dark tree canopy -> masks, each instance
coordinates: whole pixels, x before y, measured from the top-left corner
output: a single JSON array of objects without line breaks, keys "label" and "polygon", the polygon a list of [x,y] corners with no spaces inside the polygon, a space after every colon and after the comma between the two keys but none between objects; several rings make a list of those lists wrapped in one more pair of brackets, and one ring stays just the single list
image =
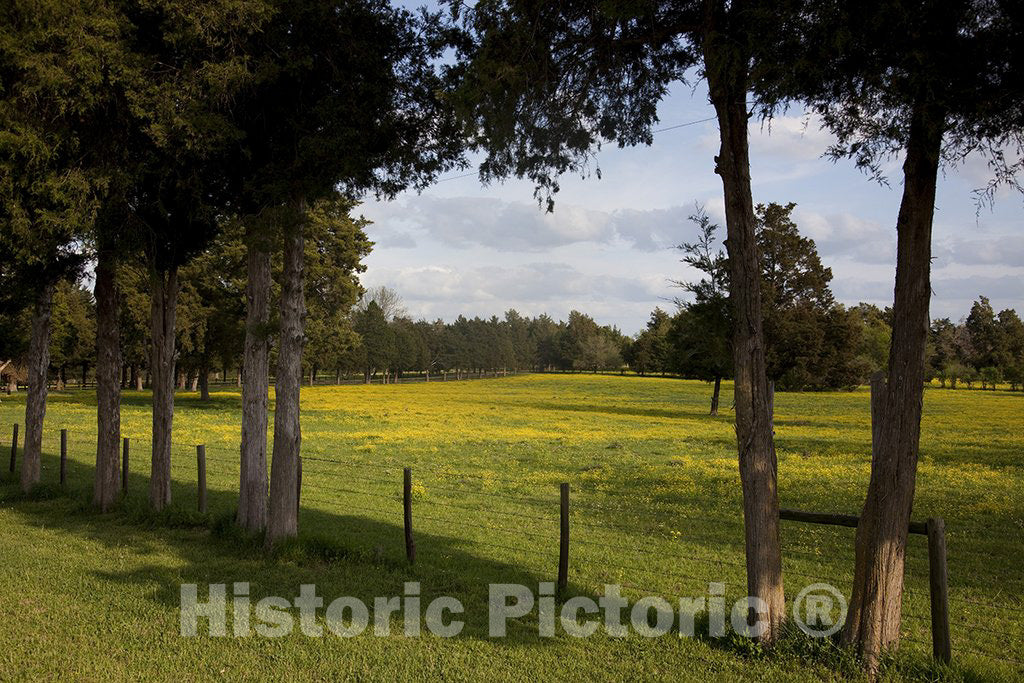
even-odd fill
[{"label": "dark tree canopy", "polygon": [[440,97],[445,82],[436,62],[446,41],[437,17],[422,12],[418,17],[380,0],[338,2],[269,0],[271,17],[265,29],[252,38],[249,55],[253,77],[231,102],[232,121],[244,136],[233,164],[235,189],[241,213],[254,214],[267,207],[330,196],[337,188],[353,198],[369,190],[389,197],[410,185],[423,186],[439,173],[451,167],[461,157],[461,144],[445,102]]},{"label": "dark tree canopy", "polygon": [[565,173],[588,173],[596,151],[605,140],[621,147],[652,143],[651,126],[657,122],[657,105],[672,83],[684,80],[686,72],[698,62],[685,34],[699,22],[699,3],[625,3],[498,1],[487,0],[470,5],[456,0],[450,3],[465,29],[481,39],[477,42],[463,41],[460,58],[467,62],[458,99],[473,147],[487,154],[480,168],[481,180],[488,181],[513,175],[531,179],[549,200],[558,189],[558,177]]},{"label": "dark tree canopy", "polygon": [[906,147],[915,110],[926,104],[942,117],[944,132],[943,157],[954,164],[973,152],[982,152],[989,161],[993,176],[983,193],[990,198],[997,187],[1006,184],[1021,189],[1017,176],[1024,162],[1024,11],[1019,3],[984,0],[874,0],[852,3],[835,0],[805,0],[788,4],[800,11],[780,10],[775,47],[759,65],[753,87],[760,100],[771,105],[796,100],[818,114],[839,139],[831,154],[852,157],[859,166],[879,177],[881,160],[900,153]]}]

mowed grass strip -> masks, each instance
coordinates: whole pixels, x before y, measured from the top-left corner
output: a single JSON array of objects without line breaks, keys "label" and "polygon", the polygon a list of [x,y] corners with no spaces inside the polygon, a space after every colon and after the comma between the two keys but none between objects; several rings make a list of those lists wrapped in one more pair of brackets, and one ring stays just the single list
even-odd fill
[{"label": "mowed grass strip", "polygon": [[[158,657],[170,672],[246,674],[246,666],[279,666],[283,675],[406,675],[474,677],[492,669],[501,677],[560,675],[665,677],[673,670],[695,679],[744,677],[781,680],[850,675],[849,662],[796,646],[775,654],[742,652],[742,645],[663,638],[537,638],[536,618],[524,618],[508,641],[486,638],[487,583],[554,581],[558,557],[558,483],[571,483],[571,593],[597,596],[608,582],[621,584],[627,597],[705,595],[710,581],[725,583],[730,599],[745,594],[740,495],[730,411],[708,418],[709,387],[701,382],[594,375],[525,375],[500,379],[406,385],[321,387],[303,389],[303,483],[301,533],[307,552],[296,558],[266,558],[254,547],[208,527],[224,527],[235,505],[238,473],[239,394],[217,391],[208,403],[187,392],[176,397],[173,512],[155,521],[143,512],[149,471],[149,394],[125,392],[122,433],[132,439],[130,492],[122,513],[104,518],[87,512],[95,445],[95,396],[85,391],[51,394],[44,443],[44,482],[57,483],[60,427],[69,429],[69,495],[48,500],[5,502],[0,519],[5,593],[29,601],[22,608],[9,601],[2,616],[24,654],[3,670],[38,674],[56,669],[86,678],[136,676],[148,656]],[[948,532],[954,669],[931,666],[926,540],[910,537],[902,655],[888,668],[889,677],[1017,677],[1024,654],[1021,613],[1024,504],[1021,464],[1024,393],[928,390],[914,518],[943,516]],[[410,576],[422,582],[425,594],[459,596],[468,610],[466,634],[453,640],[358,637],[352,641],[308,639],[181,639],[177,634],[178,584],[250,580],[255,595],[297,596],[299,582],[315,582],[327,597],[397,595]],[[867,391],[776,395],[776,426],[782,506],[857,515],[869,477],[870,439]],[[808,584],[824,580],[848,592],[852,577],[854,530],[783,522],[784,564],[789,597]],[[401,468],[412,467],[417,564],[409,569],[403,558]],[[206,443],[210,516],[195,515],[196,443]],[[0,402],[0,422],[23,421],[23,397],[9,397]]]}]

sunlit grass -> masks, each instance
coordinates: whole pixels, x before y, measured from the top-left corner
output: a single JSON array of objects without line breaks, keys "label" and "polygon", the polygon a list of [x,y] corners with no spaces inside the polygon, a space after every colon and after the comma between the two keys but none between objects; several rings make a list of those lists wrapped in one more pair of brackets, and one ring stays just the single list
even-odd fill
[{"label": "sunlit grass", "polygon": [[[451,592],[486,613],[486,583],[552,581],[557,564],[558,483],[570,482],[572,506],[571,589],[596,594],[605,583],[622,583],[629,597],[703,595],[709,581],[724,581],[731,596],[745,594],[740,496],[728,386],[724,387],[722,416],[707,417],[710,388],[702,383],[659,378],[526,375],[501,379],[407,385],[322,387],[303,390],[303,485],[301,533],[310,544],[333,548],[344,556],[318,568],[264,560],[258,551],[218,550],[227,540],[190,528],[140,528],[141,512],[108,520],[78,511],[89,490],[95,439],[95,396],[76,392],[52,395],[46,423],[44,479],[55,482],[59,428],[70,429],[73,501],[5,504],[0,521],[1,541],[21,558],[0,570],[12,595],[27,590],[28,578],[11,568],[20,562],[49,568],[62,542],[75,549],[56,585],[89,586],[74,604],[76,616],[53,623],[50,646],[32,640],[34,620],[8,604],[0,615],[31,653],[36,672],[47,671],[49,648],[101,603],[137,634],[137,645],[184,671],[219,673],[196,662],[235,661],[241,656],[288,661],[284,672],[316,677],[298,663],[316,661],[334,674],[402,675],[414,660],[434,672],[459,678],[480,675],[483,657],[494,662],[499,677],[606,674],[662,676],[671,669],[701,680],[708,667],[724,678],[821,678],[829,667],[805,663],[800,655],[749,658],[699,643],[608,638],[539,640],[527,619],[513,645],[475,636],[454,641],[359,638],[361,650],[294,637],[275,643],[203,640],[210,653],[177,637],[176,585],[189,576],[200,582],[229,581],[248,573],[262,577],[261,594],[295,594],[301,574],[339,595],[390,595],[412,574],[433,594]],[[937,670],[930,664],[926,539],[911,537],[904,611],[904,654],[888,672],[893,678],[988,676],[1020,673],[1013,663],[979,657],[974,652],[1024,660],[1021,612],[1024,499],[1021,463],[1024,395],[1005,392],[929,390],[927,395],[914,519],[944,516],[948,535],[955,670]],[[867,391],[777,395],[775,404],[780,496],[782,506],[857,515],[869,477],[870,439]],[[175,508],[184,511],[195,507],[195,443],[207,444],[211,519],[225,519],[234,507],[238,476],[239,396],[232,388],[201,403],[195,394],[178,394],[174,433]],[[848,593],[852,574],[853,530],[786,523],[782,527],[788,595],[815,581],[829,581]],[[148,477],[149,394],[127,393],[122,411],[123,433],[132,439],[129,510],[143,507]],[[401,468],[412,467],[417,565],[406,568],[402,535]],[[83,634],[71,638],[91,659],[102,658],[105,639]],[[0,402],[0,421],[22,422],[23,400],[15,397]],[[56,608],[58,591],[43,585],[37,603],[45,613]],[[127,585],[133,592],[129,607],[109,592]],[[134,654],[124,651],[124,677],[136,672]]]}]

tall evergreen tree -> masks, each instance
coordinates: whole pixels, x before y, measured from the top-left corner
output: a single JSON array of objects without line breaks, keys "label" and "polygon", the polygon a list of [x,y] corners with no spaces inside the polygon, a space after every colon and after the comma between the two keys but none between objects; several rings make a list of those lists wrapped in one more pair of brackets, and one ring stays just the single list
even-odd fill
[{"label": "tall evergreen tree", "polygon": [[713,160],[723,186],[730,258],[737,446],[744,505],[748,594],[759,601],[756,616],[766,643],[774,639],[785,615],[778,519],[777,464],[771,428],[769,389],[765,366],[757,253],[748,146],[749,90],[761,43],[775,39],[774,2],[720,0],[666,3],[531,2],[527,0],[490,0],[473,4],[451,1],[470,36],[464,48],[467,66],[460,97],[473,144],[486,155],[479,172],[484,182],[512,175],[531,179],[550,208],[563,172],[587,173],[596,150],[604,140],[623,146],[651,143],[658,101],[696,65],[706,82],[719,127],[720,150]]},{"label": "tall evergreen tree", "polygon": [[[337,3],[308,0],[271,0],[273,18],[248,46],[250,64],[258,76],[234,101],[234,123],[244,134],[232,177],[240,209],[250,223],[244,399],[242,430],[240,523],[253,531],[268,526],[267,544],[297,533],[297,478],[300,441],[299,408],[305,311],[303,281],[307,208],[340,189],[350,199],[370,190],[389,197],[410,185],[423,185],[461,156],[460,144],[439,95],[443,88],[436,61],[442,49],[437,18],[422,13],[419,18],[379,0]],[[278,242],[283,250],[273,461],[268,512],[264,506],[267,410],[269,251]]]},{"label": "tall evergreen tree", "polygon": [[853,4],[834,0],[801,0],[795,12],[781,11],[775,25],[774,56],[763,61],[754,86],[764,101],[776,102],[789,97],[806,103],[839,138],[833,155],[850,157],[878,178],[882,160],[903,154],[903,190],[896,224],[897,244],[891,347],[885,381],[877,385],[873,403],[872,473],[857,532],[855,574],[844,640],[860,652],[869,671],[876,671],[883,651],[899,640],[906,542],[915,489],[929,320],[931,238],[938,172],[943,159],[955,163],[974,151],[988,154],[994,174],[986,193],[989,198],[1001,183],[1019,187],[1016,176],[1024,164],[1024,155],[1007,155],[1007,149],[1024,150],[1024,116],[1018,104],[1024,96],[1024,19],[1014,4],[976,0],[875,0]]}]

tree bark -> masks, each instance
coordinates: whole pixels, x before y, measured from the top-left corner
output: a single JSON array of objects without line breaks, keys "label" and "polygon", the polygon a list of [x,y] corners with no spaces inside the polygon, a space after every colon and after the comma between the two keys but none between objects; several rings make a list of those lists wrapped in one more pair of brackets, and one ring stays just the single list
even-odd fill
[{"label": "tree bark", "polygon": [[714,384],[713,393],[711,401],[710,414],[712,416],[718,416],[721,382],[721,377],[715,377]]},{"label": "tree bark", "polygon": [[97,321],[97,351],[96,372],[97,394],[97,422],[98,436],[93,501],[102,513],[111,509],[121,488],[121,478],[119,454],[120,442],[120,399],[119,372],[121,363],[115,257],[110,250],[100,248],[98,255],[94,294],[96,299]]},{"label": "tree bark", "polygon": [[210,401],[209,380],[209,376],[210,372],[208,363],[204,361],[199,368],[198,377],[200,396],[201,401]]},{"label": "tree bark", "polygon": [[268,327],[271,284],[271,271],[270,254],[254,241],[255,236],[250,236],[250,243],[247,249],[247,283],[246,288],[247,308],[243,366],[239,370],[243,407],[240,454],[241,458],[238,519],[239,525],[251,532],[260,532],[266,528],[268,487],[267,470],[267,443],[269,376],[269,331]]},{"label": "tree bark", "polygon": [[30,343],[27,364],[27,381],[28,387],[25,410],[25,438],[20,478],[21,490],[27,494],[40,482],[42,438],[48,387],[49,345],[51,328],[52,303],[55,286],[51,283],[45,283],[39,291],[33,314]]},{"label": "tree bark", "polygon": [[280,305],[280,343],[276,376],[275,430],[274,434],[269,509],[268,530],[266,540],[268,547],[285,538],[297,536],[298,530],[298,496],[297,483],[301,438],[299,403],[302,374],[301,362],[304,337],[305,310],[303,280],[304,256],[304,241],[303,237],[304,205],[297,207],[296,224],[286,231],[284,242],[284,264]]},{"label": "tree bark", "polygon": [[751,617],[764,626],[762,641],[771,642],[779,635],[785,612],[779,529],[779,509],[777,493],[777,461],[772,434],[765,360],[759,264],[750,178],[748,135],[748,115],[746,106],[748,57],[736,36],[719,33],[715,23],[722,18],[716,15],[703,42],[704,60],[711,100],[719,123],[721,146],[715,169],[723,182],[730,275],[730,295],[735,317],[733,336],[735,376],[734,387],[737,443],[743,498],[748,596],[761,599],[761,608]]},{"label": "tree bark", "polygon": [[925,355],[929,323],[931,240],[937,176],[944,126],[944,112],[920,103],[912,114],[904,165],[904,188],[897,223],[897,259],[894,294],[893,323],[887,379],[877,378],[872,387],[872,460],[871,477],[856,536],[855,575],[844,640],[855,647],[870,672],[876,671],[882,652],[897,643],[900,627],[906,543],[914,496],[924,387]]},{"label": "tree bark", "polygon": [[149,498],[151,507],[158,512],[171,502],[171,445],[173,418],[175,363],[175,321],[178,290],[178,273],[176,265],[164,270],[153,270],[152,275],[151,306],[151,359],[150,363],[152,388],[152,453]]}]

